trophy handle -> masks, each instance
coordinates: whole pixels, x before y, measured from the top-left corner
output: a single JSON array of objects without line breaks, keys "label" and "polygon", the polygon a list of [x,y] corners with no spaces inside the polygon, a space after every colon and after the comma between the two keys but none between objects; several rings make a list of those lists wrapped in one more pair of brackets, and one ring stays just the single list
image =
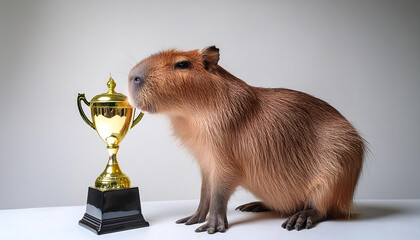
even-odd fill
[{"label": "trophy handle", "polygon": [[80,94],[79,92],[77,99],[77,103],[79,112],[83,120],[91,127],[95,130],[96,130],[94,124],[88,119],[83,110],[81,104],[82,99],[83,101],[86,105],[90,106],[90,103],[86,100],[85,95],[86,94]]},{"label": "trophy handle", "polygon": [[137,126],[137,124],[142,118],[144,114],[145,113],[141,112],[140,113],[137,117],[133,122],[131,128],[133,128],[136,124]]}]

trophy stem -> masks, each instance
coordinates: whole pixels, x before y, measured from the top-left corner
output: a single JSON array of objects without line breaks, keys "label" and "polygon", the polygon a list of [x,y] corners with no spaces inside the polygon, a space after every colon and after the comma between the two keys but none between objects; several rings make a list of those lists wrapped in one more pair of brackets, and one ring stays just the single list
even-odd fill
[{"label": "trophy stem", "polygon": [[119,146],[107,146],[107,148],[109,155],[108,166],[115,165],[116,165],[116,168],[117,166],[118,170],[120,170],[118,164],[117,160],[116,155],[119,149]]},{"label": "trophy stem", "polygon": [[109,155],[109,159],[104,171],[101,174],[95,181],[95,188],[102,190],[118,189],[129,188],[131,184],[128,176],[123,173],[120,168],[117,159],[116,155],[118,151],[119,147],[118,145],[112,145],[107,147]]}]

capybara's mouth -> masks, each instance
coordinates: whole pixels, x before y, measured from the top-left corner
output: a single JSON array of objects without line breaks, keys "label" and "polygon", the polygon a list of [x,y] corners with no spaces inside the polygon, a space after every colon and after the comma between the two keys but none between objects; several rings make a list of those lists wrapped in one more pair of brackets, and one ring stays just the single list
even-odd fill
[{"label": "capybara's mouth", "polygon": [[136,99],[133,95],[129,94],[132,93],[129,91],[128,97],[128,101],[131,106],[140,110],[143,112],[146,112],[151,113],[155,112],[155,109],[151,104],[147,103],[142,99]]},{"label": "capybara's mouth", "polygon": [[141,103],[136,107],[139,109],[143,112],[152,113],[156,112],[156,110],[151,104],[142,102],[143,103]]}]

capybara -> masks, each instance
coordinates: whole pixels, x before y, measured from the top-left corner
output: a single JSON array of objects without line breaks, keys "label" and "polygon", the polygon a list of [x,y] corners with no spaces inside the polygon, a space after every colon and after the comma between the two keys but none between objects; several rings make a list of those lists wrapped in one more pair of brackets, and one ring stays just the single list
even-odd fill
[{"label": "capybara", "polygon": [[250,86],[218,65],[219,57],[219,49],[213,46],[201,50],[185,51],[171,50],[160,52],[141,61],[130,71],[128,79],[129,100],[131,105],[145,112],[166,114],[170,120],[175,134],[199,163],[202,179],[200,202],[197,211],[190,216],[180,219],[177,223],[193,224],[205,222],[209,212],[207,222],[195,231],[200,232],[225,232],[228,226],[226,210],[229,198],[238,186],[242,186],[262,201],[238,206],[240,211],[274,211],[289,217],[281,226],[287,230],[309,228],[315,223],[330,218],[349,218],[354,192],[362,167],[365,148],[364,140],[350,123],[334,108],[324,101],[302,92],[281,88],[263,88]]}]

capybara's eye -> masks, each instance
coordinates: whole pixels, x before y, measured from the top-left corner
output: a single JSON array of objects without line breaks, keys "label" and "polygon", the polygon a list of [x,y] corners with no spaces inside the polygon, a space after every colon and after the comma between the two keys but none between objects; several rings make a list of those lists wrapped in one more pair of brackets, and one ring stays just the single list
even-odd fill
[{"label": "capybara's eye", "polygon": [[179,61],[181,62],[176,62],[174,66],[175,69],[186,69],[188,68],[190,64],[189,61]]}]

